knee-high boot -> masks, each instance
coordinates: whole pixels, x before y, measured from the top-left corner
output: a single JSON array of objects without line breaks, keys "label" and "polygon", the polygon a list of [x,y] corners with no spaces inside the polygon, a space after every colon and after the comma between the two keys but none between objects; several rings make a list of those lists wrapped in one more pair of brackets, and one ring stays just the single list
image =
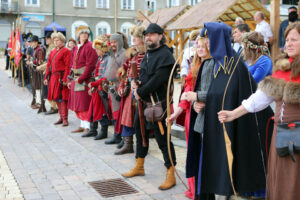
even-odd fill
[{"label": "knee-high boot", "polygon": [[57,102],[57,104],[59,115],[60,117],[58,121],[53,124],[55,125],[62,124],[63,122],[62,113],[61,102]]},{"label": "knee-high boot", "polygon": [[68,105],[67,107],[68,103],[67,101],[62,101],[61,104],[62,116],[63,122],[63,126],[68,126]]}]

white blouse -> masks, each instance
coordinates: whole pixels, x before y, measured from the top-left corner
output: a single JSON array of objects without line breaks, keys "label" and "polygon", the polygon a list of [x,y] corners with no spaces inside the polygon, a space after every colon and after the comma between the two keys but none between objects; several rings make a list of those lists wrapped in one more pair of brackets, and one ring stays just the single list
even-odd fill
[{"label": "white blouse", "polygon": [[259,89],[257,89],[257,91],[253,94],[246,100],[243,100],[242,103],[243,107],[244,106],[247,111],[251,113],[258,112],[268,107],[274,100],[273,98],[267,95]]}]

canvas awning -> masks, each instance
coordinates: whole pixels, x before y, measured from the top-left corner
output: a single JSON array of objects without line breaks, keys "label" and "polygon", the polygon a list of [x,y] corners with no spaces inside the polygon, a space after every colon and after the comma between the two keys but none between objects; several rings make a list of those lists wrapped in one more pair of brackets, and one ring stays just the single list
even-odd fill
[{"label": "canvas awning", "polygon": [[[162,28],[164,28],[169,24],[177,20],[177,18],[181,16],[183,14],[189,9],[192,7],[188,5],[182,5],[184,6],[180,6],[168,8],[159,9],[152,13],[148,18],[151,22],[159,24]],[[146,27],[150,24],[149,23],[147,20],[143,20],[143,21],[142,25]]]},{"label": "canvas awning", "polygon": [[165,30],[179,30],[183,29],[190,30],[199,28],[203,26],[205,22],[222,21],[228,24],[233,24],[236,18],[240,17],[246,21],[250,22],[249,26],[251,27],[251,23],[255,23],[253,20],[254,14],[258,11],[264,12],[265,18],[266,21],[270,21],[270,15],[269,11],[256,0],[205,0],[200,2],[194,6],[182,15],[175,21],[167,26]]},{"label": "canvas awning", "polygon": [[44,32],[50,31],[54,31],[53,28],[54,27],[55,27],[57,31],[62,32],[66,32],[66,28],[60,25],[55,22],[52,23],[44,28]]}]

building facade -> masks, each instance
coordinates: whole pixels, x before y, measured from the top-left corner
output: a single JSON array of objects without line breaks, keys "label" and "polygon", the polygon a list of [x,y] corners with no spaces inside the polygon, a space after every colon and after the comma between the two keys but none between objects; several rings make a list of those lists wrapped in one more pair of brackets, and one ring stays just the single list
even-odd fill
[{"label": "building facade", "polygon": [[92,31],[94,36],[104,33],[107,34],[119,31],[126,32],[129,36],[129,27],[136,23],[137,14],[139,10],[143,11],[147,16],[157,9],[188,4],[193,5],[201,0],[0,0],[0,47],[5,46],[10,35],[12,24],[16,22],[17,17],[20,16],[21,20],[21,30],[26,33],[30,31],[35,35],[42,37],[44,36],[44,28],[54,21],[60,25],[66,28],[66,38],[75,37],[75,31],[78,26],[83,25],[89,26]]}]

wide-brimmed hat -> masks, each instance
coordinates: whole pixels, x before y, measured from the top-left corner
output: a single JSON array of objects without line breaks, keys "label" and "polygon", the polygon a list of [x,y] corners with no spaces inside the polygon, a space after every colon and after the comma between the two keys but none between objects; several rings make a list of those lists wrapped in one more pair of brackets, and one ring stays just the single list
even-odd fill
[{"label": "wide-brimmed hat", "polygon": [[47,32],[47,35],[46,33],[45,38],[51,38],[51,36],[52,32]]},{"label": "wide-brimmed hat", "polygon": [[39,42],[39,40],[38,36],[34,35],[29,39],[29,42]]}]

